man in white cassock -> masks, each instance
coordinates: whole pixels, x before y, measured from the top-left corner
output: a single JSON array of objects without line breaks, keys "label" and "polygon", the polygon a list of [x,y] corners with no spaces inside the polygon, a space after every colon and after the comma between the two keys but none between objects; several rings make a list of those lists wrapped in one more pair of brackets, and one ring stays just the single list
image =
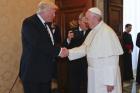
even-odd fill
[{"label": "man in white cassock", "polygon": [[89,9],[88,10],[85,15],[87,23],[92,30],[91,30],[83,44],[79,47],[73,48],[74,49],[69,49],[69,59],[72,60],[85,56],[87,56],[88,64],[88,93],[122,93],[121,80],[119,64],[119,55],[123,54],[123,51],[121,45],[117,36],[112,28],[111,28],[106,24],[102,21],[102,13],[98,8],[94,7]]}]

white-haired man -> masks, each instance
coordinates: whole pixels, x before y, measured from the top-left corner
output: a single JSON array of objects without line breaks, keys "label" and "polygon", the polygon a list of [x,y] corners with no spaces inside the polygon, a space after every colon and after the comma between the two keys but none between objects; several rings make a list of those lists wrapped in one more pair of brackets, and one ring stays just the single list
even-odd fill
[{"label": "white-haired man", "polygon": [[[87,93],[87,62],[86,57],[83,57],[75,60],[69,61],[68,59],[67,66],[68,69],[67,74],[68,72],[67,76],[67,80],[68,78],[67,83],[68,85],[67,90],[68,92],[66,93]],[[64,41],[64,46],[68,48],[69,49],[80,46],[84,41],[86,37],[90,31],[90,30],[87,26],[85,22],[85,17],[84,13],[81,13],[79,16],[78,20],[77,27],[75,27],[69,30],[67,38]],[[84,88],[81,88],[82,87]]]},{"label": "white-haired man", "polygon": [[58,29],[51,28],[51,23],[53,22],[55,15],[56,9],[57,11],[57,6],[52,2],[46,0],[39,2],[37,13],[32,16],[27,18],[23,21],[22,30],[22,42],[23,50],[21,58],[20,70],[19,75],[22,81],[24,90],[24,93],[51,93],[51,81],[53,77],[55,70],[55,58],[58,56],[62,56],[61,52],[59,51],[63,51],[66,49],[64,48],[56,47],[55,36],[57,37],[58,36],[53,33],[58,31],[53,31]]},{"label": "white-haired man", "polygon": [[102,13],[98,8],[94,7],[95,8],[90,8],[86,13],[86,17],[87,23],[91,29],[91,30],[84,42],[80,47],[74,48],[69,50],[69,59],[72,60],[82,57],[86,55],[87,56],[88,66],[88,93],[122,93],[121,85],[121,81],[119,63],[119,55],[123,54],[123,51],[121,45],[117,36],[113,30],[114,29],[112,29],[102,21]]}]

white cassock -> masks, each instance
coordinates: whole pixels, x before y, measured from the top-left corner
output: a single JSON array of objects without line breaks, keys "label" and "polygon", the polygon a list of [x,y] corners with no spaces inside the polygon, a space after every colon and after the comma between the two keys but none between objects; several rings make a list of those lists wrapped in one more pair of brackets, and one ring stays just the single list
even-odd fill
[{"label": "white cassock", "polygon": [[85,56],[87,56],[88,64],[88,93],[108,93],[107,90],[106,85],[112,85],[114,86],[114,90],[110,93],[122,93],[121,82],[120,70],[119,65],[119,55],[123,54],[123,51],[121,45],[117,36],[113,30],[114,29],[112,29],[102,21],[95,27],[95,28],[91,30],[83,44],[79,47],[74,48],[69,50],[69,59],[72,60]]}]

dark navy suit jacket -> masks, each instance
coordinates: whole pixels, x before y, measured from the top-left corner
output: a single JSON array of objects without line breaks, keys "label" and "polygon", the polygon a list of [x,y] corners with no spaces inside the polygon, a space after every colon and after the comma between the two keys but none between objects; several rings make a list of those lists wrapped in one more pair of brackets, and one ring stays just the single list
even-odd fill
[{"label": "dark navy suit jacket", "polygon": [[[67,65],[67,71],[68,69],[67,75],[68,91],[68,93],[80,93],[81,90],[84,93],[88,93],[86,92],[87,90],[87,61],[86,57],[83,57],[75,60],[71,60],[73,61],[68,60]],[[73,29],[72,30],[74,34],[74,37],[68,45],[68,43],[66,39],[63,44],[63,45],[69,49],[80,46],[84,41],[90,30],[87,30],[84,36],[81,32],[80,30],[79,32],[79,28],[75,28]]]},{"label": "dark navy suit jacket", "polygon": [[55,58],[59,55],[60,49],[60,47],[56,47],[56,46],[52,44],[51,39],[47,30],[36,14],[32,16],[27,18],[23,21],[22,30],[22,49],[23,47],[22,53],[20,66],[20,70],[19,75],[22,81],[29,82],[47,82],[51,80],[54,73],[55,67]]}]

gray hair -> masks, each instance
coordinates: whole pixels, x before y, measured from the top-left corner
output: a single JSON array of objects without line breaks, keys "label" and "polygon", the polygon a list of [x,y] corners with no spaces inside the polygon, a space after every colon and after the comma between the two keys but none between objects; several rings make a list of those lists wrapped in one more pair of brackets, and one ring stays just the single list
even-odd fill
[{"label": "gray hair", "polygon": [[54,2],[48,0],[44,0],[42,1],[38,4],[38,8],[37,13],[39,13],[45,10],[54,9],[56,9],[57,11],[58,7],[57,4],[56,6]]},{"label": "gray hair", "polygon": [[82,20],[83,17],[85,17],[85,13],[83,11],[81,14],[80,12],[79,19],[80,20]]},{"label": "gray hair", "polygon": [[95,7],[91,7],[93,8],[89,8],[88,11],[92,13],[94,17],[95,16],[100,22],[102,19],[102,12],[99,8]]}]

